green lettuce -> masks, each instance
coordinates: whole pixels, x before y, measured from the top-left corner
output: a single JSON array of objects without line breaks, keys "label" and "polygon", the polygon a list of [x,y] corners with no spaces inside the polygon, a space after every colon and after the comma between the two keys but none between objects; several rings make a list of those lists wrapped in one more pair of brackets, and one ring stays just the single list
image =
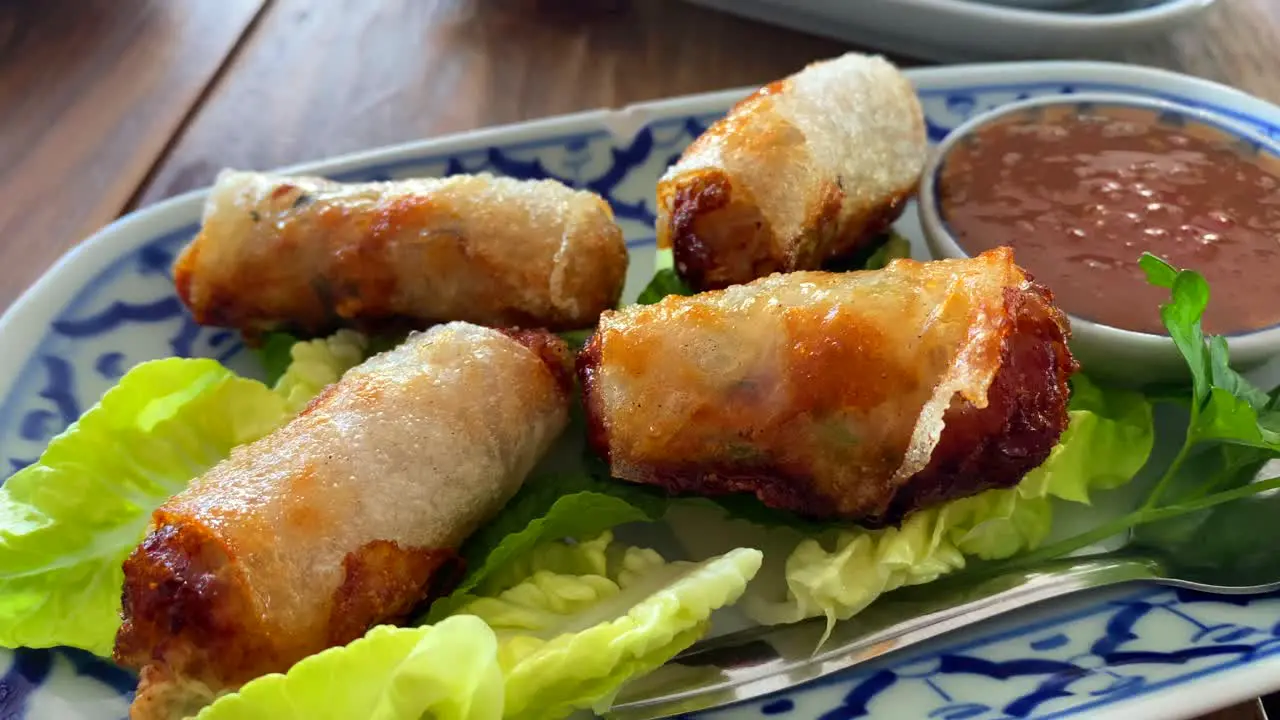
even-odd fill
[{"label": "green lettuce", "polygon": [[258,359],[263,368],[267,384],[274,386],[284,374],[292,362],[291,350],[294,344],[299,341],[297,337],[287,333],[279,332],[272,332],[265,335],[262,339],[260,345],[251,351]]},{"label": "green lettuce", "polygon": [[636,304],[647,305],[656,303],[670,295],[690,296],[696,293],[686,285],[673,268],[664,268],[658,270],[650,281],[637,297]]},{"label": "green lettuce", "polygon": [[594,328],[566,331],[557,334],[561,339],[565,341],[573,353],[580,352],[594,332]]},{"label": "green lettuce", "polygon": [[607,493],[591,489],[579,489],[584,485],[594,487],[595,483],[581,476],[557,476],[532,480],[495,519],[480,529],[464,544],[461,554],[470,569],[452,595],[432,603],[427,621],[434,621],[453,613],[476,593],[485,594],[499,592],[510,587],[534,571],[538,558],[535,548],[556,540],[584,540],[626,523],[655,521],[662,516],[662,499],[638,493],[631,494],[629,500],[612,490]]},{"label": "green lettuce", "polygon": [[1042,493],[1078,503],[1088,504],[1090,491],[1114,489],[1129,482],[1145,464],[1153,448],[1155,439],[1151,403],[1139,392],[1097,386],[1084,375],[1078,374],[1072,378],[1072,394],[1069,406],[1069,424],[1045,463],[1028,474],[1020,485],[1034,484],[1045,486]]},{"label": "green lettuce", "polygon": [[505,716],[526,718],[558,718],[585,707],[603,713],[624,681],[656,669],[704,635],[712,612],[736,601],[761,565],[762,555],[756,550],[739,548],[700,563],[666,562],[653,550],[611,545],[606,539],[576,545],[578,551],[589,557],[573,560],[562,554],[558,562],[596,571],[571,575],[540,569],[523,582],[495,596],[475,599],[458,611],[481,617],[499,634],[499,661],[505,676]]},{"label": "green lettuce", "polygon": [[672,249],[668,248],[659,248],[655,250],[654,266],[655,272],[674,267],[674,257]]},{"label": "green lettuce", "polygon": [[701,563],[667,563],[654,551],[618,545],[607,535],[580,543],[549,543],[533,551],[535,572],[494,596],[472,597],[458,613],[433,625],[414,628],[377,627],[362,639],[303,660],[286,673],[259,678],[202,711],[198,720],[270,718],[284,720],[368,717],[383,720],[523,718],[560,718],[582,708],[605,709],[623,682],[660,666],[704,634],[712,611],[736,601],[760,565],[760,552],[743,548]]},{"label": "green lettuce", "polygon": [[[300,412],[325,387],[338,381],[346,371],[358,365],[368,357],[370,348],[369,340],[361,334],[350,330],[340,330],[329,337],[311,340],[293,342],[288,346],[289,362],[274,384],[274,389],[285,397],[292,412]],[[264,364],[270,373],[272,366],[280,364],[276,358],[282,350],[268,342],[263,351]]]},{"label": "green lettuce", "polygon": [[683,543],[699,552],[709,551],[708,543],[750,544],[766,549],[766,568],[741,603],[744,613],[762,624],[792,623],[810,617],[826,617],[829,629],[836,621],[850,618],[885,593],[901,587],[927,583],[964,568],[969,557],[996,561],[1039,546],[1049,534],[1053,517],[1052,498],[1087,504],[1090,492],[1117,487],[1131,479],[1146,462],[1155,441],[1151,407],[1140,393],[1121,390],[1102,391],[1082,376],[1075,378],[1069,426],[1045,463],[1012,488],[993,490],[910,514],[900,526],[874,530],[830,527],[815,534],[810,523],[801,528],[780,526],[767,529],[742,520],[731,520],[708,504],[686,505],[669,514]]},{"label": "green lettuce", "polygon": [[586,427],[580,401],[571,403],[570,421],[567,430],[541,461],[518,492],[497,514],[465,541],[459,552],[469,570],[452,594],[433,603],[424,622],[434,622],[454,612],[474,593],[492,594],[505,590],[531,574],[530,560],[535,549],[557,540],[587,540],[625,523],[658,521],[666,510],[666,497],[653,489],[612,480],[604,463],[588,454],[585,447]]},{"label": "green lettuce", "polygon": [[289,416],[284,400],[261,383],[236,376],[213,360],[172,358],[144,363],[132,369],[72,426],[52,440],[38,462],[13,475],[0,489],[0,645],[8,647],[74,646],[108,657],[118,628],[123,577],[122,562],[145,535],[152,510],[226,456],[234,446],[258,439],[284,423]]},{"label": "green lettuce", "polygon": [[497,641],[491,628],[478,618],[466,615],[450,618],[434,626],[412,628],[376,627],[349,645],[327,650],[302,660],[284,674],[272,674],[250,681],[237,692],[223,696],[197,714],[197,720],[311,720],[365,718],[372,720],[417,720],[424,717],[439,720],[497,720],[502,717],[503,677],[497,659]]},{"label": "green lettuce", "polygon": [[887,233],[884,241],[871,254],[863,264],[863,269],[873,270],[885,268],[891,260],[910,257],[910,245],[909,240],[892,230]]},{"label": "green lettuce", "polygon": [[[1222,569],[1235,564],[1232,559],[1207,560],[1215,549],[1200,532],[1204,528],[1265,517],[1265,494],[1280,489],[1280,477],[1260,478],[1260,472],[1280,457],[1280,387],[1267,394],[1231,368],[1227,340],[1220,336],[1205,336],[1201,320],[1210,299],[1209,283],[1197,272],[1175,267],[1148,252],[1138,261],[1150,284],[1170,290],[1169,301],[1160,306],[1162,322],[1186,364],[1192,384],[1179,397],[1166,390],[1159,398],[1187,406],[1189,416],[1182,444],[1140,507],[1132,512],[988,569],[990,573],[1030,568],[1043,561],[1067,555],[1107,539],[1126,535],[1129,542],[1152,545],[1185,558],[1200,556],[1199,565]],[[1271,528],[1255,528],[1254,538],[1266,538]]]},{"label": "green lettuce", "polygon": [[892,229],[881,234],[859,250],[847,257],[831,260],[823,264],[823,270],[837,272],[883,269],[891,260],[910,257],[910,241]]}]

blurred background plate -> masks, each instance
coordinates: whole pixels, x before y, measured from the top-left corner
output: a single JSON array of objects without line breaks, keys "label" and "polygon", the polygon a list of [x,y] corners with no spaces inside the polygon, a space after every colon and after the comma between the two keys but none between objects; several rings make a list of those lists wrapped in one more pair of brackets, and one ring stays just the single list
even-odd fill
[{"label": "blurred background plate", "polygon": [[1139,8],[1162,4],[1166,0],[974,0],[950,0],[957,3],[970,3],[1029,9],[1105,13],[1124,12]]},{"label": "blurred background plate", "polygon": [[[1024,8],[1044,10],[1075,10],[1097,4],[1095,0],[952,0],[956,2],[970,2],[980,4],[994,5],[1015,8]],[[1130,9],[1130,3],[1120,2],[1112,2],[1111,5],[1119,5],[1121,10]],[[1163,0],[1144,0],[1148,4],[1154,4]]]},{"label": "blurred background plate", "polygon": [[[944,62],[1037,58],[1111,58],[1130,45],[1158,37],[1194,20],[1216,0],[1089,0],[1083,3],[1066,0],[687,0],[689,2],[805,32],[834,38],[885,52]],[[1071,9],[1048,10],[1051,5]]]}]

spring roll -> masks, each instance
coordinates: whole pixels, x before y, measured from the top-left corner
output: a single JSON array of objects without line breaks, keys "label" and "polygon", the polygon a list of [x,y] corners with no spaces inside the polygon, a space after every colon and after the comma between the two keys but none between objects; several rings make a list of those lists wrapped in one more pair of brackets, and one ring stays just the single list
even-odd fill
[{"label": "spring roll", "polygon": [[599,196],[551,181],[526,181],[482,175],[343,185],[323,179],[224,170],[210,194],[200,232],[174,262],[176,292],[200,324],[237,328],[252,340],[265,331],[282,330],[313,337],[345,326],[368,331],[420,329],[436,323],[457,320],[496,327],[521,326],[561,330],[593,326],[601,311],[615,306],[622,290],[628,259],[623,237],[607,204]]},{"label": "spring roll", "polygon": [[657,189],[657,237],[659,247],[672,249],[676,271],[694,289],[720,288],[775,273],[820,268],[824,262],[854,256],[900,216],[918,181],[926,157],[927,145],[922,109],[910,82],[884,58],[853,54],[813,64],[796,74],[764,87],[742,101],[692,143],[662,178]]},{"label": "spring roll", "polygon": [[673,492],[709,495],[750,492],[767,505],[819,519],[845,520],[871,527],[896,522],[911,511],[992,488],[1012,486],[1047,457],[1067,422],[1068,379],[1077,367],[1067,347],[1068,324],[1048,293],[1016,266],[1007,247],[970,259],[922,263],[900,259],[879,272],[779,274],[727,289],[609,312],[577,359],[584,390],[592,447],[609,461],[615,478],[661,486]]},{"label": "spring roll", "polygon": [[446,592],[460,564],[455,551],[465,538],[508,500],[566,424],[572,380],[571,361],[564,343],[546,331],[501,331],[452,322],[411,337],[406,343],[355,368],[315,399],[301,415],[276,432],[241,448],[154,512],[151,532],[125,563],[124,622],[116,638],[115,659],[140,671],[140,685],[130,716],[137,719],[181,717],[256,676],[285,670],[305,656],[359,637],[372,625],[401,618],[428,596]]}]

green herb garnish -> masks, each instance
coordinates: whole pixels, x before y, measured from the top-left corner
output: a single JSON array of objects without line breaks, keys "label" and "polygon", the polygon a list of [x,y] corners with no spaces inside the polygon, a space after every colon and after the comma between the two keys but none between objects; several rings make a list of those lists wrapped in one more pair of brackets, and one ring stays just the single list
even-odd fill
[{"label": "green herb garnish", "polygon": [[[1139,262],[1151,284],[1171,290],[1169,302],[1161,306],[1161,319],[1188,367],[1192,380],[1190,397],[1185,400],[1189,409],[1189,421],[1182,445],[1139,509],[1088,531],[999,564],[999,570],[1025,567],[1071,553],[1115,535],[1151,523],[1176,519],[1280,487],[1280,477],[1254,481],[1255,472],[1267,461],[1280,458],[1280,412],[1276,406],[1280,393],[1264,393],[1229,366],[1228,345],[1222,336],[1205,337],[1201,321],[1210,296],[1208,282],[1196,271],[1175,268],[1161,258],[1146,252]],[[1193,457],[1204,457],[1204,452],[1217,455],[1189,484],[1181,471]]]},{"label": "green herb garnish", "polygon": [[638,297],[635,304],[644,305],[653,304],[670,295],[677,295],[688,296],[696,293],[686,285],[672,268],[665,268],[657,271],[649,283]]}]

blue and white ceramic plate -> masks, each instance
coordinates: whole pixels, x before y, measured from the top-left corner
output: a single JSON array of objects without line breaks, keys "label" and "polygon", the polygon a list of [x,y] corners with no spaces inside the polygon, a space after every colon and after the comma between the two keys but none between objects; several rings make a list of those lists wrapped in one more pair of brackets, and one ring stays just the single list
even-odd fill
[{"label": "blue and white ceramic plate", "polygon": [[[1150,586],[1132,586],[1034,607],[787,692],[704,716],[729,719],[775,716],[786,719],[905,718],[1185,718],[1280,688],[1280,597],[1220,598]],[[51,436],[62,430],[136,362],[175,355],[218,357],[243,373],[257,370],[233,333],[196,327],[170,286],[169,267],[175,252],[196,232],[204,195],[197,191],[120,219],[69,253],[0,319],[0,479],[36,459]],[[559,118],[380,150],[296,168],[348,180],[373,180],[482,170],[522,177],[553,177],[608,197],[622,223],[633,255],[628,291],[633,297],[653,271],[653,190],[660,174],[685,146],[744,92],[731,91]],[[1280,109],[1230,88],[1165,72],[1111,64],[1060,62],[952,67],[914,71],[934,142],[977,111],[1032,95],[1093,91],[1145,93],[1210,109],[1280,138]],[[106,662],[75,651],[0,651],[0,718],[121,718],[126,712],[135,678]],[[916,257],[927,257],[912,211],[899,227],[912,238]]]}]

